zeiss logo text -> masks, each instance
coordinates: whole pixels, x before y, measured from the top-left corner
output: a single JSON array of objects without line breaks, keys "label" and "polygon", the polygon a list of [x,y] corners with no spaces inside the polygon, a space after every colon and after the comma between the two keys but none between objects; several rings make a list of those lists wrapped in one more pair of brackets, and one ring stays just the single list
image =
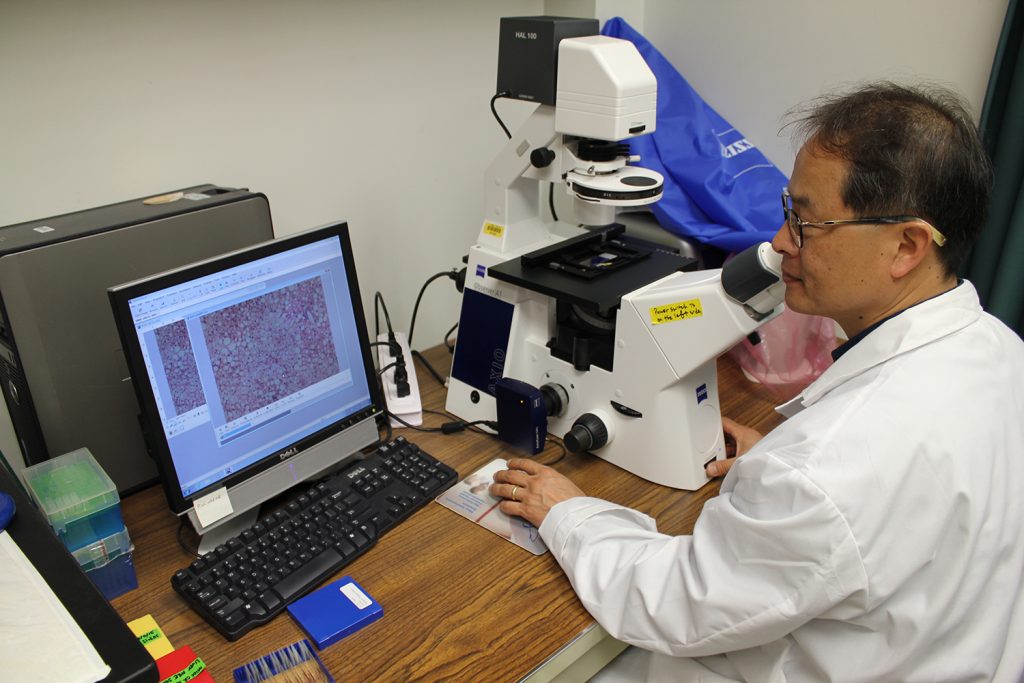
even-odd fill
[{"label": "zeiss logo text", "polygon": [[725,146],[720,147],[723,158],[730,158],[756,147],[745,138]]}]

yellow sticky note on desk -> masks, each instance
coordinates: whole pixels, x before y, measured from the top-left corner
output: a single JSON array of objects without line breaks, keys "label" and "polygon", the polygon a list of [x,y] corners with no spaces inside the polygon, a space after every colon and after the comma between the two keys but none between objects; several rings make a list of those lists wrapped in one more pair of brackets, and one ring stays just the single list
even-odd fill
[{"label": "yellow sticky note on desk", "polygon": [[173,647],[151,615],[147,615],[127,623],[130,630],[137,636],[154,660],[174,651]]}]

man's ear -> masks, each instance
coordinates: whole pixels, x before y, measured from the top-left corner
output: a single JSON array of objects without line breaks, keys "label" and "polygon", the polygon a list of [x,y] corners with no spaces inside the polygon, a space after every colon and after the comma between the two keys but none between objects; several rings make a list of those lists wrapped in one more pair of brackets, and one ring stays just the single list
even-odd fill
[{"label": "man's ear", "polygon": [[914,221],[901,225],[899,233],[897,233],[898,243],[890,268],[890,273],[894,280],[899,279],[914,271],[925,259],[932,248],[932,230],[930,226],[922,221]]}]

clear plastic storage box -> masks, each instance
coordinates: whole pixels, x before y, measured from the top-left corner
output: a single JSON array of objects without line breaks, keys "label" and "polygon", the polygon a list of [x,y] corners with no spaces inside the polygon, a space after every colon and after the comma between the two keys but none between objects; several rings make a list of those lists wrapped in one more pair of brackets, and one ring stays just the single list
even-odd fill
[{"label": "clear plastic storage box", "polygon": [[23,474],[29,492],[59,537],[70,551],[75,551],[108,538],[125,529],[120,507],[119,495],[113,482],[98,464],[88,449],[83,448],[26,468]]},{"label": "clear plastic storage box", "polygon": [[72,552],[72,554],[84,570],[88,571],[103,566],[112,559],[132,551],[132,545],[126,528],[109,537],[95,542]]}]

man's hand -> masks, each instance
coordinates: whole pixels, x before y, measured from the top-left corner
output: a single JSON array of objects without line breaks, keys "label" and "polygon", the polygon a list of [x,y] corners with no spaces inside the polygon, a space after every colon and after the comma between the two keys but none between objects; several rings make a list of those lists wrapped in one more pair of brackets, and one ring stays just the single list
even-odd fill
[{"label": "man's hand", "polygon": [[725,439],[727,459],[713,461],[707,465],[706,472],[709,477],[717,477],[724,476],[735,462],[734,458],[741,455],[749,450],[762,438],[762,434],[751,428],[740,424],[729,418],[723,416],[722,420]]},{"label": "man's hand", "polygon": [[527,459],[514,458],[507,461],[508,469],[499,471],[494,474],[495,483],[490,486],[489,491],[492,495],[505,499],[500,504],[500,510],[508,515],[520,516],[539,528],[548,512],[554,505],[567,499],[587,495],[567,478],[551,468]]}]

